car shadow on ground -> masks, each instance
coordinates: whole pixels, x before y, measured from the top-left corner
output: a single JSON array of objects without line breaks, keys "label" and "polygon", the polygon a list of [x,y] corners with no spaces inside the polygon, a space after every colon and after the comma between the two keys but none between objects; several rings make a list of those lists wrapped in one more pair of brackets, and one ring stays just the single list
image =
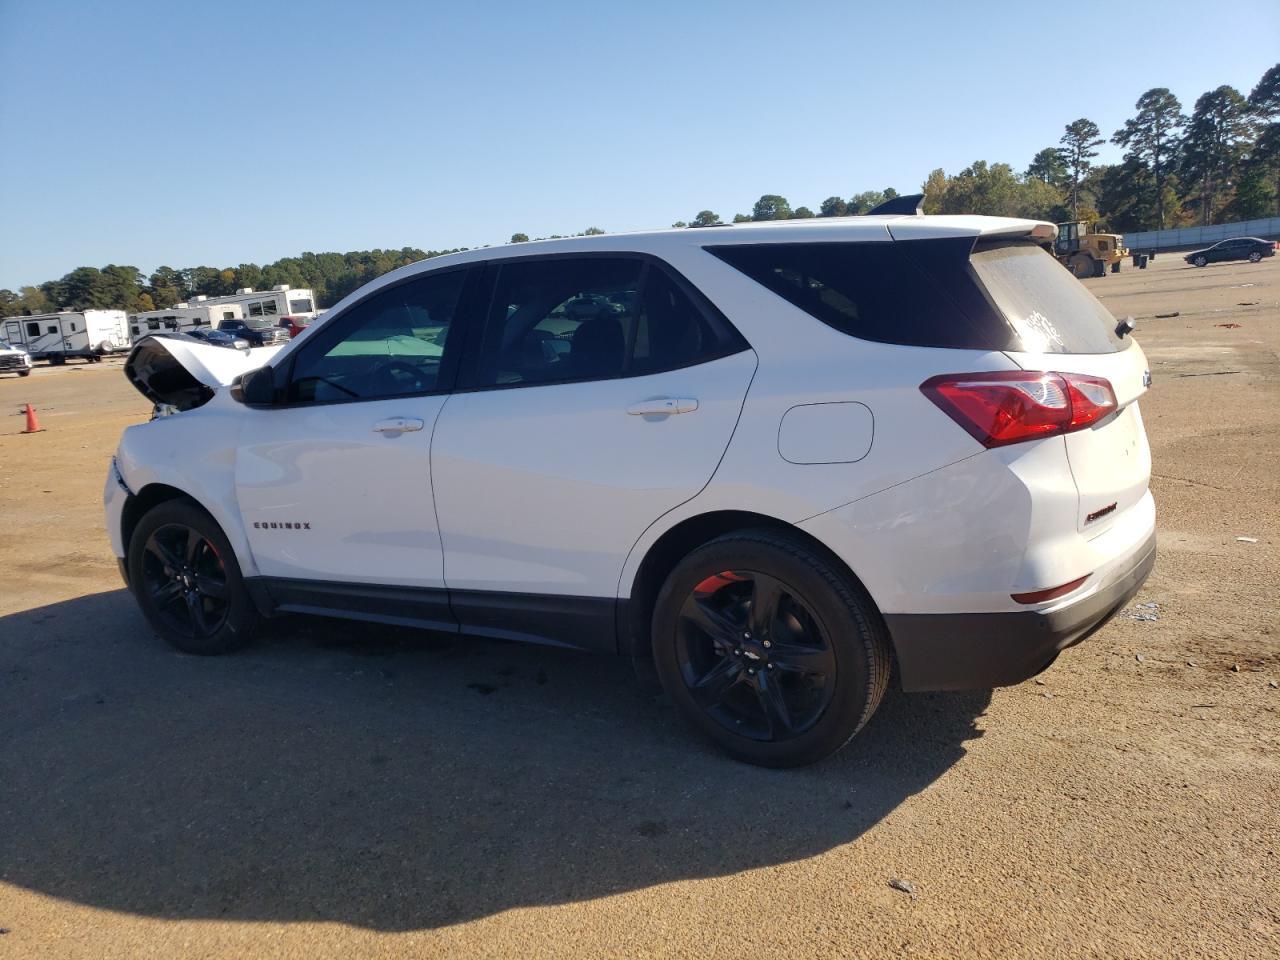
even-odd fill
[{"label": "car shadow on ground", "polygon": [[175,654],[152,636],[122,589],[0,618],[0,881],[91,906],[162,918],[340,922],[381,930],[433,928],[517,908],[591,899],[686,878],[713,877],[809,857],[850,842],[957,763],[990,695],[891,695],[860,739],[833,759],[807,769],[769,772],[727,760],[688,731],[663,698],[643,692],[623,661],[557,649],[503,644],[306,618],[280,620],[251,650],[213,660]]}]

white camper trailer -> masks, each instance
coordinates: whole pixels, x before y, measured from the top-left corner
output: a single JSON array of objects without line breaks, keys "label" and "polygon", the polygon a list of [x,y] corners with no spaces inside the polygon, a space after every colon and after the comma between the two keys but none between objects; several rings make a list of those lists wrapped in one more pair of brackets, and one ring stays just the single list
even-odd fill
[{"label": "white camper trailer", "polygon": [[235,303],[221,304],[209,304],[206,298],[195,298],[189,302],[176,304],[168,309],[140,312],[129,317],[129,329],[132,341],[136,342],[146,335],[163,332],[184,332],[201,327],[216,328],[224,321],[244,319],[241,305]]},{"label": "white camper trailer", "polygon": [[52,364],[63,364],[68,358],[77,357],[96,363],[104,355],[129,349],[130,343],[126,314],[121,310],[87,310],[80,312],[64,312],[7,318],[4,322],[3,335],[12,345],[24,347],[33,360],[46,359]]},{"label": "white camper trailer", "polygon": [[277,285],[268,291],[256,291],[252,288],[240,288],[234,295],[216,296],[197,296],[188,301],[189,306],[208,306],[239,305],[244,319],[265,317],[270,318],[273,324],[278,324],[280,318],[291,316],[309,321],[316,315],[314,292],[307,288],[292,288],[288,285]]}]

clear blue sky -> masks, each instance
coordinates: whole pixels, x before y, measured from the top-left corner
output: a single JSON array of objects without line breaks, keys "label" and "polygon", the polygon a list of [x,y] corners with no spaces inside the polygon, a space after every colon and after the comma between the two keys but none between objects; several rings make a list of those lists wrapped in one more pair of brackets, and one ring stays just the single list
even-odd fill
[{"label": "clear blue sky", "polygon": [[726,217],[748,210],[761,193],[781,193],[795,205],[887,186],[909,193],[937,166],[953,173],[978,158],[1024,166],[1038,148],[1056,143],[1066,122],[1087,115],[1109,135],[1130,113],[1134,99],[1151,86],[1170,86],[1189,111],[1198,94],[1227,82],[1246,92],[1280,56],[1280,3],[1269,0],[1231,7],[1199,2],[1046,4],[1022,2],[643,2],[238,2],[205,3],[0,0],[0,288],[45,281],[81,265],[236,265],[313,251],[412,246],[436,248],[505,242],[510,235],[663,227],[707,207]]}]

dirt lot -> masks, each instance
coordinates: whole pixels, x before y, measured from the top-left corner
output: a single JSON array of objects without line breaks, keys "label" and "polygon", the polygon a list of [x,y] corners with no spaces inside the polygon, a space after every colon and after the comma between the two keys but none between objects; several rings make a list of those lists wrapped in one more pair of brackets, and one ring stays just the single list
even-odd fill
[{"label": "dirt lot", "polygon": [[[118,581],[98,506],[106,464],[122,428],[148,414],[115,365],[50,369],[0,387],[0,957],[678,956],[1269,957],[1280,955],[1280,615],[1280,260],[1195,270],[1168,256],[1145,270],[1088,281],[1117,315],[1135,314],[1156,382],[1143,408],[1154,451],[1161,555],[1139,602],[1156,602],[1156,621],[1122,616],[1034,682],[981,695],[892,696],[856,743],[833,760],[806,770],[771,773],[726,761],[686,731],[661,699],[641,693],[622,664],[585,655],[300,619],[283,620],[250,652],[213,661],[175,655],[152,638]],[[19,403],[36,403],[47,432],[22,437]],[[915,884],[915,898],[888,886],[891,877]]]}]

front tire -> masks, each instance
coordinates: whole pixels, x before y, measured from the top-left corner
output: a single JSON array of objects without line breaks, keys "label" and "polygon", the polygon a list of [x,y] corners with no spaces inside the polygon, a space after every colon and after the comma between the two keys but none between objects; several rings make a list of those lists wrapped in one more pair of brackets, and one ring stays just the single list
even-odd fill
[{"label": "front tire", "polygon": [[148,622],[160,637],[183,652],[204,655],[223,654],[239,648],[250,642],[260,619],[246,588],[232,547],[213,517],[186,498],[166,501],[149,510],[139,521],[131,537],[127,557],[130,586]]},{"label": "front tire", "polygon": [[867,723],[883,696],[889,679],[889,642],[884,625],[866,592],[814,549],[771,531],[747,531],[723,536],[695,550],[672,571],[659,594],[653,618],[653,655],[662,685],[686,719],[736,759],[763,766],[790,767],[816,762],[841,748]]},{"label": "front tire", "polygon": [[1207,266],[1208,261],[1206,257],[1202,255],[1194,258],[1193,262],[1195,266],[1199,267],[1203,267]]}]

